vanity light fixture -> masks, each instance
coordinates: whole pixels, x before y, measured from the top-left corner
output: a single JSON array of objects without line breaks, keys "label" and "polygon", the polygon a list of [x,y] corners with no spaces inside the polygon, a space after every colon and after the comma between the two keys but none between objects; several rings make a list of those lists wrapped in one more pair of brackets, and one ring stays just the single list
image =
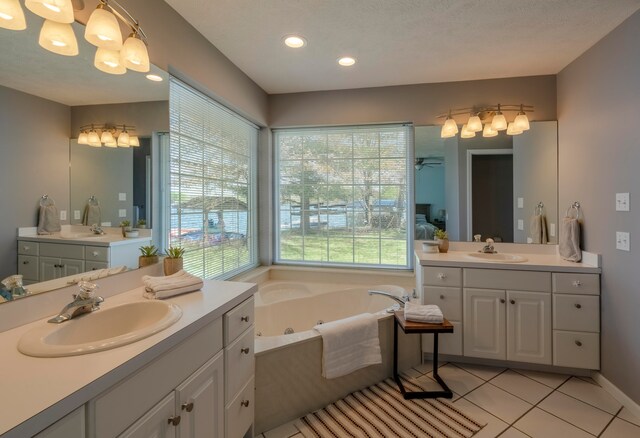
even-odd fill
[{"label": "vanity light fixture", "polygon": [[115,139],[114,140],[113,134],[110,130],[106,130],[104,131],[103,131],[100,137],[100,141],[105,144],[109,143],[113,143]]},{"label": "vanity light fixture", "polygon": [[[458,133],[458,128],[454,118],[456,116],[469,115],[468,121],[463,127],[461,134],[461,138],[471,138],[475,136],[472,133],[483,131],[483,137],[492,137],[498,134],[498,131],[507,130],[507,135],[518,135],[529,129],[529,120],[526,114],[535,111],[532,105],[517,104],[519,105],[505,104],[499,104],[483,107],[479,107],[451,109],[446,113],[438,115],[437,118],[445,119],[441,132],[441,138],[449,138],[454,136]],[[505,112],[517,112],[514,122],[508,123]]]},{"label": "vanity light fixture", "polygon": [[22,30],[26,29],[26,23],[24,13],[18,0],[0,0],[0,27],[11,30]]},{"label": "vanity light fixture", "polygon": [[25,0],[25,7],[35,14],[45,19],[59,23],[71,24],[74,20],[74,14],[71,0]]},{"label": "vanity light fixture", "polygon": [[60,55],[69,56],[74,56],[79,53],[77,41],[72,26],[69,24],[56,22],[46,19],[44,22],[39,35],[39,45],[47,50]]},{"label": "vanity light fixture", "polygon": [[347,57],[342,57],[338,59],[338,64],[342,66],[348,67],[352,66],[356,63],[356,59],[352,57],[346,56]]},{"label": "vanity light fixture", "polygon": [[130,147],[130,138],[125,126],[123,126],[123,130],[122,131],[118,137],[117,145],[120,147]]},{"label": "vanity light fixture", "polygon": [[129,125],[119,125],[105,124],[101,125],[92,124],[80,126],[80,132],[77,140],[78,144],[87,145],[95,147],[102,147],[102,146],[114,148],[121,147],[136,147],[140,145],[139,139],[136,135],[132,135],[129,131],[135,131],[135,126]]},{"label": "vanity light fixture", "polygon": [[77,142],[78,140],[78,144],[84,145],[88,145],[88,133],[83,131],[83,132],[80,133]]},{"label": "vanity light fixture", "polygon": [[101,147],[100,137],[99,136],[96,130],[92,127],[91,131],[89,131],[88,136],[88,145],[94,147]]},{"label": "vanity light fixture", "polygon": [[117,18],[111,11],[107,9],[107,3],[102,1],[91,14],[86,26],[84,36],[87,41],[97,47],[112,50],[121,50],[123,43],[120,28]]},{"label": "vanity light fixture", "polygon": [[301,36],[295,35],[288,35],[284,37],[284,44],[289,47],[291,48],[295,48],[295,49],[304,47],[307,44],[306,39]]},{"label": "vanity light fixture", "polygon": [[126,73],[126,68],[121,62],[120,54],[117,50],[113,50],[107,49],[101,47],[97,49],[94,60],[94,66],[98,69],[106,73],[114,74],[118,74],[118,75]]}]

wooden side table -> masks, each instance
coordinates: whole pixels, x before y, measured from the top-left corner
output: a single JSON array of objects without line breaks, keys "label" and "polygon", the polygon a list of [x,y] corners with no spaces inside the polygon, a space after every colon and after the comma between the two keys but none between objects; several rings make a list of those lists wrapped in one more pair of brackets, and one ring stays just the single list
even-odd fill
[{"label": "wooden side table", "polygon": [[[393,377],[398,386],[400,391],[405,399],[432,398],[445,398],[450,399],[453,397],[453,393],[438,374],[438,335],[441,333],[453,333],[454,329],[453,325],[444,318],[443,324],[432,324],[419,322],[405,321],[403,311],[396,311],[394,314],[394,352]],[[398,325],[407,335],[412,333],[419,334],[432,333],[434,337],[433,348],[433,377],[441,387],[443,391],[416,391],[414,392],[406,391],[398,375]]]}]

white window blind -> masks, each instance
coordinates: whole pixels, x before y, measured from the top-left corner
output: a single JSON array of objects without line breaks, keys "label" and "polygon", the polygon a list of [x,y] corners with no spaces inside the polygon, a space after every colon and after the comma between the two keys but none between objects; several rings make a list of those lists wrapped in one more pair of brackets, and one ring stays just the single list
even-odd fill
[{"label": "white window blind", "polygon": [[351,265],[390,268],[411,268],[411,230],[408,226],[411,172],[413,168],[409,158],[409,150],[411,143],[411,127],[402,125],[383,125],[358,127],[287,129],[275,131],[277,197],[276,230],[276,258],[278,262],[330,265]]},{"label": "white window blind", "polygon": [[168,156],[170,221],[169,243],[173,246],[185,248],[184,269],[203,278],[227,278],[257,264],[256,219],[256,157],[258,128],[198,91],[171,76],[170,83],[170,144]]}]

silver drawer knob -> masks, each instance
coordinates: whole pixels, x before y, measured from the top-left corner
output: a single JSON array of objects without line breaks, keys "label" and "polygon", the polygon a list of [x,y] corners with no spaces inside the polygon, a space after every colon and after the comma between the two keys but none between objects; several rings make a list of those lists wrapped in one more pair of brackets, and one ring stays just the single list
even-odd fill
[{"label": "silver drawer knob", "polygon": [[242,354],[249,354],[250,350],[248,347],[246,348],[242,348],[241,351]]},{"label": "silver drawer knob", "polygon": [[190,403],[183,403],[181,406],[182,410],[186,410],[188,412],[192,412],[192,411],[194,407],[194,403],[192,402],[188,402]]},{"label": "silver drawer knob", "polygon": [[516,303],[515,300],[511,299],[510,302],[512,305]]},{"label": "silver drawer knob", "polygon": [[576,340],[575,343],[576,346],[580,347],[582,346],[582,342],[578,340]]},{"label": "silver drawer knob", "polygon": [[249,316],[242,316],[241,319],[241,321],[245,322],[249,322]]},{"label": "silver drawer knob", "polygon": [[26,261],[23,261],[24,266],[25,265],[28,265],[30,263],[27,259]]},{"label": "silver drawer knob", "polygon": [[30,247],[28,246],[23,246],[23,249],[26,251],[30,250]]},{"label": "silver drawer knob", "polygon": [[438,273],[437,275],[438,279],[442,280],[446,278],[447,277],[446,274],[442,273]]},{"label": "silver drawer knob", "polygon": [[92,253],[93,256],[97,256],[100,254],[96,251],[95,251],[93,252]]},{"label": "silver drawer knob", "polygon": [[576,305],[575,303],[575,307],[578,309],[581,309],[582,308],[581,304],[577,303]]},{"label": "silver drawer knob", "polygon": [[180,416],[173,416],[168,419],[168,424],[175,426],[177,426],[180,424],[181,418]]},{"label": "silver drawer knob", "polygon": [[248,407],[250,403],[249,400],[244,400],[242,401],[241,402],[241,406],[246,407]]},{"label": "silver drawer knob", "polygon": [[505,303],[505,299],[500,299],[500,303]]},{"label": "silver drawer knob", "polygon": [[574,280],[572,283],[573,287],[579,287],[583,284],[578,280]]}]

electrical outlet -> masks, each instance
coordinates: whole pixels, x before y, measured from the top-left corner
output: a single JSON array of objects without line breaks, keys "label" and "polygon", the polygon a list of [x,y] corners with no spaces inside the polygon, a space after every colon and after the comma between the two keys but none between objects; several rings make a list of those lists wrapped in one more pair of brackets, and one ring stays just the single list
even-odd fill
[{"label": "electrical outlet", "polygon": [[616,249],[626,251],[630,251],[630,233],[626,232],[616,232]]},{"label": "electrical outlet", "polygon": [[518,219],[517,224],[518,231],[519,230],[524,230],[524,221],[522,219]]},{"label": "electrical outlet", "polygon": [[119,193],[119,201],[126,201],[126,193]]},{"label": "electrical outlet", "polygon": [[67,219],[67,211],[65,210],[60,210],[60,220],[64,221],[65,220]]},{"label": "electrical outlet", "polygon": [[521,209],[524,207],[524,199],[522,197],[518,197],[520,198],[517,198],[517,207]]},{"label": "electrical outlet", "polygon": [[81,211],[79,210],[74,210],[74,220],[80,220],[81,218]]},{"label": "electrical outlet", "polygon": [[126,209],[119,209],[119,217],[122,218],[126,217]]},{"label": "electrical outlet", "polygon": [[549,230],[549,234],[551,237],[555,237],[556,233],[556,227],[555,223],[550,223]]},{"label": "electrical outlet", "polygon": [[616,193],[616,211],[630,211],[630,204],[629,193]]},{"label": "electrical outlet", "polygon": [[101,225],[103,227],[111,227],[112,225],[113,224],[109,221],[105,221],[107,222],[102,222]]}]

